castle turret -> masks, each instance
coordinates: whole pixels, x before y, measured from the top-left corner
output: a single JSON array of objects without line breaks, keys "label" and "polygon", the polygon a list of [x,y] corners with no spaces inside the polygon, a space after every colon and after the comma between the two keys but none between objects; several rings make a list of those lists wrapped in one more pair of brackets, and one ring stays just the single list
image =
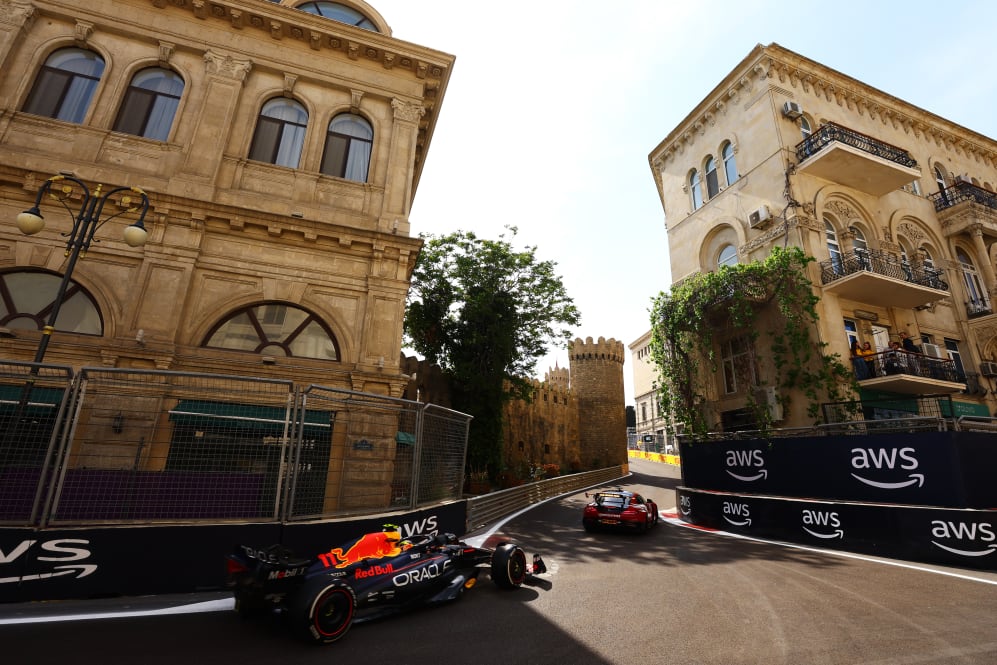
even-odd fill
[{"label": "castle turret", "polygon": [[589,336],[584,342],[579,338],[569,345],[570,375],[570,387],[578,402],[579,418],[579,439],[582,467],[595,468],[627,463],[627,451],[626,416],[623,367],[624,363],[624,344],[614,339],[599,338],[596,343]]},{"label": "castle turret", "polygon": [[566,368],[559,368],[556,362],[554,368],[548,369],[544,381],[549,384],[554,388],[561,391],[567,391],[569,387],[569,370]]}]

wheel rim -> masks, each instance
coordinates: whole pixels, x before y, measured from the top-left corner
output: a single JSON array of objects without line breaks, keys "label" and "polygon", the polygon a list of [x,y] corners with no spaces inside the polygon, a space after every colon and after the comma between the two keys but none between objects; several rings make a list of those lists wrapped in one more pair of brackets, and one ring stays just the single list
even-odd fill
[{"label": "wheel rim", "polygon": [[316,630],[324,637],[330,637],[343,633],[348,626],[354,610],[352,595],[344,589],[331,589],[323,593],[316,601],[313,614],[313,623]]},{"label": "wheel rim", "polygon": [[526,567],[525,554],[521,551],[517,551],[510,557],[509,564],[509,578],[516,584],[520,584],[525,578]]}]

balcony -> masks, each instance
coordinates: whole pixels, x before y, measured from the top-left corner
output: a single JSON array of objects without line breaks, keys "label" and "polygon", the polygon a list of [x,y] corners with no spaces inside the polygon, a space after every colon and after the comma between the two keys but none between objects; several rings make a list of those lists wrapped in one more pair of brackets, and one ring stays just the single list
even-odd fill
[{"label": "balcony", "polygon": [[986,296],[976,299],[972,298],[965,303],[966,305],[967,317],[971,319],[986,316],[993,314],[993,308],[991,303]]},{"label": "balcony", "polygon": [[957,180],[953,185],[926,197],[932,202],[942,224],[943,234],[950,236],[965,232],[970,227],[978,223],[985,236],[997,237],[997,194],[983,189],[963,180]]},{"label": "balcony", "polygon": [[921,176],[921,172],[915,160],[907,151],[833,123],[827,123],[796,146],[797,172],[812,175],[878,197],[896,190]]},{"label": "balcony", "polygon": [[966,377],[960,374],[954,361],[900,350],[892,350],[883,352],[864,358],[852,358],[853,369],[859,385],[864,388],[903,394],[947,394],[967,391]]},{"label": "balcony", "polygon": [[925,305],[949,296],[947,283],[941,279],[942,271],[923,267],[915,267],[891,254],[875,250],[867,250],[844,254],[821,262],[821,282],[826,293],[835,293],[839,298],[884,307],[897,307],[907,309]]}]

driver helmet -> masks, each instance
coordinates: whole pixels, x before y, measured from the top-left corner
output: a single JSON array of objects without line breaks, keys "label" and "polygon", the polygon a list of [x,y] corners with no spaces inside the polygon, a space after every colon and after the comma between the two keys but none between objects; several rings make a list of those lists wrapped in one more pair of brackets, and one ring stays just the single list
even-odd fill
[{"label": "driver helmet", "polygon": [[385,524],[383,527],[383,531],[385,535],[385,541],[398,544],[401,540],[401,530],[397,525],[391,524]]}]

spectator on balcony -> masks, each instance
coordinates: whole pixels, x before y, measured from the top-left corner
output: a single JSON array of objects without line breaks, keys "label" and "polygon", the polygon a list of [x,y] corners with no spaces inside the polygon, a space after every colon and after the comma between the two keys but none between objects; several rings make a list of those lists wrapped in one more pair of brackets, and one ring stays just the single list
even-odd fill
[{"label": "spectator on balcony", "polygon": [[871,348],[870,342],[864,342],[858,353],[863,360],[867,370],[868,378],[875,378],[876,376],[875,361],[876,351]]},{"label": "spectator on balcony", "polygon": [[884,355],[884,368],[885,374],[890,375],[904,373],[904,360],[900,343],[896,341],[890,343],[890,351]]},{"label": "spectator on balcony", "polygon": [[914,344],[913,340],[910,337],[905,331],[900,331],[899,336],[901,341],[900,343],[903,349],[904,350],[911,353],[922,353],[921,348]]},{"label": "spectator on balcony", "polygon": [[863,380],[868,378],[868,370],[861,352],[861,348],[857,339],[852,338],[850,349],[850,356],[855,376],[857,380]]}]

